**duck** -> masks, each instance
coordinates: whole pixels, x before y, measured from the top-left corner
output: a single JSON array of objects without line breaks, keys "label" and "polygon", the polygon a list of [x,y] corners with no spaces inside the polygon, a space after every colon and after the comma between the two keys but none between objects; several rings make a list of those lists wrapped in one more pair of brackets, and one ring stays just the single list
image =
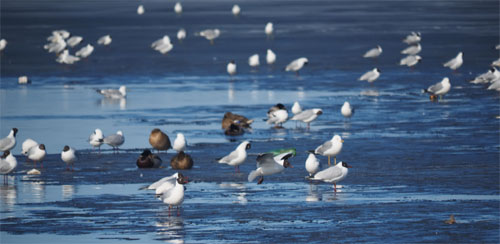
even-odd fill
[{"label": "duck", "polygon": [[229,127],[224,130],[224,134],[228,136],[238,136],[244,134],[244,130],[239,124],[231,123]]},{"label": "duck", "polygon": [[158,168],[161,166],[162,162],[161,158],[158,156],[152,153],[149,149],[145,149],[141,154],[137,160],[136,163],[139,168]]},{"label": "duck", "polygon": [[172,158],[170,163],[172,168],[173,169],[178,170],[182,170],[191,169],[193,166],[193,161],[190,155],[185,153],[182,151],[180,151]]},{"label": "duck", "polygon": [[149,142],[154,149],[158,150],[158,152],[161,150],[165,150],[165,151],[171,148],[171,143],[169,138],[168,135],[163,132],[158,128],[156,128],[151,131],[149,139]]},{"label": "duck", "polygon": [[251,120],[241,115],[232,113],[233,112],[226,112],[222,120],[222,129],[226,130],[231,124],[235,124],[239,125],[244,128],[251,128],[251,124],[255,121],[253,120]]}]

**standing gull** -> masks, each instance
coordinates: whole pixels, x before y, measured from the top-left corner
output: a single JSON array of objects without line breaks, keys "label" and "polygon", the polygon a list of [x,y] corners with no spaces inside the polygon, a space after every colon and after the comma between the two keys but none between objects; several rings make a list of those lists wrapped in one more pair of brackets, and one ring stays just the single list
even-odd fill
[{"label": "standing gull", "polygon": [[61,153],[61,158],[66,164],[67,165],[66,170],[69,170],[69,167],[67,166],[71,165],[71,171],[73,171],[74,170],[73,165],[74,167],[74,162],[77,161],[76,153],[75,150],[67,145],[65,145],[62,152]]},{"label": "standing gull", "polygon": [[307,159],[306,158],[305,167],[306,169],[309,174],[309,177],[312,177],[320,168],[320,163],[313,152],[309,152],[309,155]]},{"label": "standing gull", "polygon": [[282,123],[286,122],[288,118],[288,114],[287,110],[283,104],[279,103],[278,104],[270,108],[268,112],[267,113],[268,118],[266,120],[267,124],[275,124],[275,127],[282,127]]},{"label": "standing gull", "polygon": [[303,66],[308,64],[308,59],[304,57],[302,57],[293,61],[286,66],[285,71],[289,72],[290,71],[295,72],[297,76],[299,75],[298,71],[303,68]]},{"label": "standing gull", "polygon": [[185,136],[181,133],[177,133],[176,139],[174,140],[173,149],[178,152],[184,151],[186,147],[186,143]]},{"label": "standing gull", "polygon": [[294,115],[298,114],[302,112],[302,108],[298,101],[295,101],[291,109],[291,111]]},{"label": "standing gull", "polygon": [[381,55],[381,54],[383,51],[380,45],[376,45],[378,46],[375,48],[373,48],[367,51],[363,56],[365,58],[376,58]]},{"label": "standing gull", "polygon": [[237,66],[234,60],[231,60],[227,65],[227,72],[230,76],[234,76],[236,74],[237,70]]},{"label": "standing gull", "polygon": [[318,116],[322,114],[322,109],[316,108],[314,109],[308,109],[301,112],[293,116],[290,120],[301,121],[305,123],[307,123],[307,128],[310,128],[310,123],[315,120]]},{"label": "standing gull", "polygon": [[83,39],[83,37],[79,36],[73,36],[66,41],[68,46],[73,47],[77,46]]},{"label": "standing gull", "polygon": [[29,138],[25,140],[22,144],[22,154],[26,156],[27,156],[28,151],[33,147],[38,146],[38,143],[35,141]]},{"label": "standing gull", "polygon": [[92,145],[93,148],[98,147],[99,149],[99,154],[100,152],[100,147],[103,143],[104,135],[103,137],[103,132],[99,129],[97,128],[89,137],[89,144]]},{"label": "standing gull", "polygon": [[286,152],[276,156],[272,153],[267,153],[259,155],[256,160],[257,162],[257,169],[250,172],[248,176],[248,181],[251,182],[260,175],[260,178],[256,184],[261,184],[264,180],[264,176],[275,174],[282,172],[286,168],[293,168],[288,159],[294,155],[290,152]]},{"label": "standing gull", "polygon": [[127,94],[126,91],[126,86],[122,86],[124,85],[120,86],[118,90],[114,89],[96,89],[96,92],[102,95],[107,98],[116,99],[118,99],[125,98]]},{"label": "standing gull", "polygon": [[56,59],[56,62],[63,64],[72,64],[80,60],[80,58],[76,56],[69,54],[69,52],[66,48]]},{"label": "standing gull", "polygon": [[276,59],[276,55],[271,49],[267,49],[266,60],[267,64],[271,65],[275,63]]},{"label": "standing gull", "polygon": [[233,4],[232,10],[232,14],[235,16],[239,16],[239,15],[241,11],[241,7],[240,9],[239,5],[235,4],[234,6]]},{"label": "standing gull", "polygon": [[180,2],[177,2],[174,7],[174,9],[175,13],[179,15],[182,14],[183,10],[183,8]]},{"label": "standing gull", "polygon": [[200,32],[199,35],[206,38],[206,39],[210,41],[210,44],[214,45],[214,40],[219,37],[220,33],[220,30],[218,29],[207,29]]},{"label": "standing gull", "polygon": [[[36,167],[36,162],[38,162],[42,163],[42,161],[44,158],[46,154],[46,149],[44,144],[40,144],[40,145],[33,147],[28,151],[27,155],[29,159],[33,161],[34,165],[35,169]],[[43,163],[41,167],[43,168]]]},{"label": "standing gull", "polygon": [[420,43],[418,43],[415,45],[410,46],[405,49],[401,51],[401,54],[414,55],[419,54],[422,49]]},{"label": "standing gull", "polygon": [[268,38],[272,37],[274,31],[273,24],[272,22],[268,22],[265,27],[265,34],[266,34]]},{"label": "standing gull", "polygon": [[170,215],[170,210],[173,206],[177,206],[178,216],[179,214],[179,206],[183,203],[184,197],[184,187],[183,185],[188,183],[187,178],[184,177],[182,173],[177,173],[177,176],[174,182],[173,187],[171,187],[167,189],[162,192],[160,198],[163,202],[164,203],[169,205],[169,213]]},{"label": "standing gull", "polygon": [[85,58],[91,55],[94,49],[94,48],[91,44],[87,44],[87,46],[83,47],[78,51],[74,54],[77,56],[83,58]]},{"label": "standing gull", "polygon": [[144,14],[145,10],[143,5],[139,5],[137,9],[137,14],[140,15]]},{"label": "standing gull", "polygon": [[462,66],[463,62],[463,52],[459,52],[456,57],[443,64],[444,67],[448,67],[453,70],[455,71],[456,70],[460,67]]},{"label": "standing gull", "polygon": [[367,72],[361,76],[358,80],[362,81],[365,80],[369,82],[370,83],[374,82],[375,80],[379,78],[380,74],[380,70],[378,68],[374,68],[373,70]]},{"label": "standing gull", "polygon": [[246,150],[250,149],[251,145],[249,141],[243,141],[236,149],[226,156],[219,159],[218,160],[217,162],[220,163],[229,164],[227,165],[235,166],[235,171],[239,173],[239,165],[243,164],[247,157],[247,153]]},{"label": "standing gull", "polygon": [[16,135],[18,131],[18,129],[16,128],[12,128],[8,136],[1,139],[0,140],[0,151],[5,151],[10,150],[15,147],[16,143]]},{"label": "standing gull", "polygon": [[419,55],[409,55],[401,59],[399,65],[405,65],[409,67],[412,67],[419,63],[422,59]]},{"label": "standing gull", "polygon": [[1,39],[0,42],[0,51],[3,51],[5,48],[7,44],[7,41],[5,39]]},{"label": "standing gull", "polygon": [[439,96],[442,100],[442,96],[448,92],[450,90],[451,86],[450,82],[448,77],[446,77],[442,79],[442,81],[430,86],[426,89],[424,89],[424,92],[429,93],[432,95],[437,96]]},{"label": "standing gull", "polygon": [[329,167],[331,165],[330,158],[332,156],[334,156],[334,162],[336,165],[336,155],[337,155],[341,152],[344,140],[338,135],[334,135],[331,140],[325,142],[321,145],[316,148],[313,152],[320,155],[324,156],[328,156],[328,163]]},{"label": "standing gull", "polygon": [[258,54],[253,54],[255,55],[250,56],[248,60],[249,65],[254,68],[260,65],[259,56]]},{"label": "standing gull", "polygon": [[104,138],[103,141],[106,145],[107,144],[113,148],[113,152],[114,151],[118,152],[119,148],[118,147],[122,145],[124,143],[125,139],[121,130],[118,130],[116,134],[110,135]]},{"label": "standing gull", "polygon": [[315,174],[314,177],[309,178],[309,179],[314,180],[318,180],[334,184],[334,191],[337,192],[336,185],[336,183],[341,181],[342,180],[347,176],[348,172],[348,168],[352,167],[345,162],[340,162],[334,166],[330,167]]},{"label": "standing gull", "polygon": [[182,42],[185,39],[187,34],[185,29],[183,28],[182,28],[178,30],[177,35],[177,39],[180,41],[178,42]]},{"label": "standing gull", "polygon": [[412,45],[420,42],[421,40],[421,33],[419,32],[412,32],[411,34],[407,35],[403,42],[409,44],[407,45]]},{"label": "standing gull", "polygon": [[165,54],[172,50],[173,49],[173,45],[168,35],[164,35],[161,39],[154,41],[151,46],[153,49],[163,54]]},{"label": "standing gull", "polygon": [[17,166],[17,161],[16,159],[9,150],[6,150],[0,158],[0,174],[3,174],[4,176],[4,184],[6,184],[8,180],[7,177],[7,175],[13,171]]},{"label": "standing gull", "polygon": [[97,44],[106,46],[110,44],[111,44],[112,40],[110,35],[106,35],[101,37],[100,37],[97,42]]},{"label": "standing gull", "polygon": [[354,107],[353,109],[349,102],[345,101],[341,109],[341,113],[344,117],[349,118],[354,114]]}]

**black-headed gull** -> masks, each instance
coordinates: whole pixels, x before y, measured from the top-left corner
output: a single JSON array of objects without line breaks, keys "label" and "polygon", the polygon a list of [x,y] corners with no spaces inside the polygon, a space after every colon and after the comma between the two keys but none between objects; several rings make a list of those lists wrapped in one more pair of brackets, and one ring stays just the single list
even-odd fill
[{"label": "black-headed gull", "polygon": [[309,152],[309,155],[305,163],[305,168],[309,174],[310,178],[311,177],[320,169],[320,163],[313,152]]},{"label": "black-headed gull", "polygon": [[18,129],[16,128],[12,128],[8,136],[1,139],[0,140],[0,151],[5,151],[10,150],[15,147],[16,143],[16,135],[18,131]]},{"label": "black-headed gull", "polygon": [[120,89],[96,89],[96,92],[104,96],[105,97],[113,99],[118,99],[125,98],[127,94],[126,91],[126,86],[123,85],[118,88]]},{"label": "black-headed gull", "polygon": [[173,49],[173,45],[168,35],[164,35],[161,39],[154,41],[151,46],[153,49],[163,54],[165,54],[172,50]]},{"label": "black-headed gull", "polygon": [[409,67],[412,67],[419,63],[422,59],[423,58],[418,55],[409,55],[401,59],[399,65],[405,65]]},{"label": "black-headed gull", "polygon": [[83,39],[83,37],[79,36],[73,36],[69,38],[66,42],[68,46],[73,47],[77,46]]},{"label": "black-headed gull", "polygon": [[174,141],[173,145],[173,149],[178,152],[184,151],[186,147],[186,141],[185,137],[183,133],[177,133],[176,139]]},{"label": "black-headed gull", "polygon": [[257,184],[261,184],[264,180],[264,176],[275,174],[282,172],[286,168],[293,168],[288,159],[294,155],[290,152],[286,152],[276,156],[272,153],[267,153],[259,155],[256,160],[257,162],[257,169],[250,172],[248,176],[248,181],[251,182],[256,178],[260,176]]},{"label": "black-headed gull", "polygon": [[470,81],[471,83],[476,84],[485,84],[490,83],[496,79],[500,78],[500,73],[497,69],[493,67],[488,70],[489,71],[478,76],[473,80]]},{"label": "black-headed gull", "polygon": [[346,100],[341,108],[341,113],[344,117],[349,118],[354,114],[354,108],[350,105],[351,104],[347,101]]},{"label": "black-headed gull", "polygon": [[371,49],[366,52],[363,56],[365,58],[376,58],[381,55],[381,54],[383,51],[380,45],[377,45],[377,47]]},{"label": "black-headed gull", "polygon": [[65,145],[62,152],[61,153],[61,158],[66,164],[66,170],[69,170],[69,165],[71,165],[71,170],[73,171],[74,162],[77,161],[76,151],[72,148],[67,145]]},{"label": "black-headed gull", "polygon": [[8,183],[7,182],[7,175],[14,170],[17,166],[17,161],[16,159],[9,150],[6,150],[0,158],[0,174],[3,174],[4,176],[4,184]]},{"label": "black-headed gull", "polygon": [[277,105],[273,106],[268,110],[266,122],[269,124],[275,124],[276,127],[281,127],[283,123],[287,121],[288,117],[288,113],[287,110],[283,104],[279,103]]},{"label": "black-headed gull", "polygon": [[271,49],[267,49],[266,60],[267,64],[271,65],[275,63],[276,59],[276,55]]},{"label": "black-headed gull", "polygon": [[299,74],[298,71],[303,68],[303,66],[308,64],[308,59],[304,57],[302,57],[295,60],[290,63],[285,67],[285,71],[290,72],[295,72],[297,76]]},{"label": "black-headed gull", "polygon": [[88,139],[90,146],[91,144],[93,148],[98,147],[100,153],[100,147],[103,143],[104,136],[102,130],[101,131],[98,127],[97,129],[95,129],[93,133],[89,136],[89,141]]},{"label": "black-headed gull", "polygon": [[234,76],[236,74],[237,70],[237,66],[234,60],[231,60],[227,65],[227,72],[230,76]]},{"label": "black-headed gull", "polygon": [[[44,158],[46,154],[46,149],[44,144],[40,144],[40,145],[33,147],[28,150],[27,157],[33,161],[35,169],[36,167],[36,163],[38,162],[42,163],[42,161]],[[41,167],[43,168],[43,164],[40,165],[42,165]]]},{"label": "black-headed gull", "polygon": [[219,37],[220,33],[220,30],[218,29],[207,29],[200,32],[199,35],[206,38],[206,39],[210,41],[210,44],[214,45],[214,40]]},{"label": "black-headed gull", "polygon": [[28,151],[33,147],[38,146],[38,143],[32,139],[28,138],[22,144],[22,154],[26,156],[27,156]]},{"label": "black-headed gull", "polygon": [[174,183],[173,187],[171,187],[167,189],[162,192],[160,198],[163,202],[164,203],[169,205],[169,212],[170,214],[170,209],[174,206],[176,206],[178,211],[178,216],[179,214],[179,206],[183,203],[184,199],[184,187],[183,185],[188,183],[187,178],[182,175],[184,174],[180,173],[177,173],[177,176]]},{"label": "black-headed gull", "polygon": [[153,148],[159,151],[162,150],[166,151],[167,150],[171,148],[171,143],[169,138],[167,134],[163,132],[158,128],[154,128],[151,132],[149,138],[149,142]]},{"label": "black-headed gull", "polygon": [[63,64],[72,64],[80,60],[80,58],[76,56],[71,55],[67,49],[66,49],[56,58],[56,62]]},{"label": "black-headed gull", "polygon": [[362,81],[364,80],[369,82],[370,83],[374,82],[374,81],[380,77],[380,70],[378,68],[374,68],[374,69],[367,72],[362,75],[358,80]]},{"label": "black-headed gull", "polygon": [[243,164],[247,158],[247,154],[246,150],[250,149],[251,145],[249,141],[244,141],[240,144],[239,144],[237,148],[229,154],[217,160],[218,164],[219,163],[227,164],[231,166],[235,166],[235,171],[239,173],[239,165]]},{"label": "black-headed gull", "polygon": [[169,189],[175,185],[175,182],[178,177],[178,173],[174,173],[173,175],[164,177],[157,181],[149,185],[146,189],[151,190],[155,190],[155,194],[158,195],[162,194],[164,191]]},{"label": "black-headed gull", "polygon": [[401,51],[401,54],[414,55],[419,54],[422,49],[420,43],[415,44],[417,45],[412,45],[408,47]]},{"label": "black-headed gull", "polygon": [[334,191],[337,192],[336,185],[336,183],[341,181],[346,178],[346,177],[348,173],[348,168],[352,167],[345,162],[340,162],[334,166],[330,167],[319,172],[314,175],[315,176],[308,179],[314,180],[318,180],[334,184]]},{"label": "black-headed gull", "polygon": [[407,35],[403,42],[408,44],[410,45],[418,43],[421,41],[421,33],[419,32],[412,32],[411,34]]},{"label": "black-headed gull", "polygon": [[161,166],[162,162],[161,158],[158,156],[152,153],[151,152],[149,149],[145,149],[141,154],[136,161],[136,165],[140,168],[158,168]]},{"label": "black-headed gull", "polygon": [[423,91],[432,95],[439,96],[440,98],[450,90],[451,86],[450,82],[448,77],[445,77],[439,82],[435,84],[430,86],[426,89]]},{"label": "black-headed gull", "polygon": [[453,70],[456,70],[462,66],[463,62],[463,52],[459,52],[456,57],[443,64],[444,67],[448,67]]},{"label": "black-headed gull", "polygon": [[114,151],[118,152],[119,148],[118,147],[122,145],[124,143],[125,139],[122,131],[120,130],[118,130],[116,134],[113,134],[105,137],[103,140],[104,143],[107,144],[113,148],[113,152]]},{"label": "black-headed gull", "polygon": [[106,46],[110,44],[111,44],[112,40],[111,36],[110,35],[107,35],[100,37],[97,42],[97,44]]},{"label": "black-headed gull", "polygon": [[294,115],[290,120],[299,121],[301,121],[307,124],[307,128],[310,128],[310,123],[315,120],[318,116],[322,114],[322,109],[316,108],[312,109],[308,109],[303,111],[299,113]]},{"label": "black-headed gull", "polygon": [[321,145],[316,148],[313,152],[320,155],[324,156],[328,156],[328,163],[329,167],[331,165],[330,158],[332,156],[334,156],[334,162],[336,165],[336,155],[337,155],[341,152],[343,145],[344,140],[338,135],[334,135],[331,140],[325,142]]},{"label": "black-headed gull", "polygon": [[85,58],[91,55],[94,50],[94,47],[90,44],[88,44],[84,47],[83,47],[74,54],[77,56],[83,58]]}]

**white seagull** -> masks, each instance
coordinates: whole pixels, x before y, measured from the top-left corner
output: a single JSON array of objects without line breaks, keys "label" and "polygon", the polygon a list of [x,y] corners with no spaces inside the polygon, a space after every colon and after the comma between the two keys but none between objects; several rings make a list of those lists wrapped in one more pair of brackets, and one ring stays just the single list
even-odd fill
[{"label": "white seagull", "polygon": [[3,154],[0,158],[0,174],[3,174],[4,176],[4,183],[8,182],[7,181],[7,175],[14,170],[17,166],[17,161],[16,159],[8,149],[6,152],[5,150]]},{"label": "white seagull", "polygon": [[89,136],[89,140],[90,146],[91,144],[93,148],[98,147],[100,153],[100,147],[103,143],[104,135],[103,137],[103,132],[98,128]]},{"label": "white seagull", "polygon": [[294,115],[298,114],[302,112],[302,108],[298,101],[295,101],[291,109],[291,111]]},{"label": "white seagull", "polygon": [[401,51],[401,54],[414,55],[415,55],[421,52],[422,49],[420,43],[415,44],[417,45],[412,45]]},{"label": "white seagull", "polygon": [[105,45],[105,46],[109,45],[112,41],[112,40],[110,35],[106,35],[104,36],[103,36],[98,39],[97,44],[101,45]]},{"label": "white seagull", "polygon": [[233,5],[232,9],[232,13],[234,16],[238,16],[240,14],[241,10],[242,9],[238,6],[240,5],[235,4],[236,5]]},{"label": "white seagull", "polygon": [[183,8],[180,2],[177,2],[174,7],[174,10],[176,14],[181,14],[183,12]]},{"label": "white seagull", "polygon": [[447,94],[451,87],[451,85],[448,77],[446,77],[442,79],[442,81],[428,87],[428,88],[423,91],[432,95],[440,96],[442,99],[442,95]]},{"label": "white seagull", "polygon": [[231,60],[227,65],[227,72],[230,76],[234,76],[236,74],[237,70],[237,66],[234,60]]},{"label": "white seagull", "polygon": [[488,90],[493,90],[500,91],[500,79],[497,79],[493,81],[491,85],[486,89]]},{"label": "white seagull", "polygon": [[354,114],[354,108],[350,105],[351,104],[347,101],[346,100],[341,108],[341,113],[344,117],[349,118]]},{"label": "white seagull", "polygon": [[[41,162],[44,158],[46,154],[46,149],[44,144],[40,144],[40,145],[33,147],[28,150],[27,157],[34,162],[34,166],[36,169],[36,162]],[[43,165],[42,163],[42,167],[43,169]]]},{"label": "white seagull", "polygon": [[49,53],[55,52],[56,54],[59,53],[65,49],[67,45],[66,41],[61,37],[57,37],[59,38],[54,39],[51,43],[44,45],[44,49],[48,50]]},{"label": "white seagull", "polygon": [[313,152],[309,152],[309,155],[307,159],[306,158],[305,167],[309,175],[311,178],[320,168],[320,163]]},{"label": "white seagull", "polygon": [[157,195],[161,195],[164,191],[168,190],[174,186],[177,179],[179,173],[176,173],[170,176],[164,177],[161,179],[153,183],[146,188],[149,190],[155,190],[155,194]]},{"label": "white seagull", "polygon": [[161,39],[154,41],[151,45],[152,48],[157,51],[163,54],[165,54],[172,50],[173,49],[173,45],[168,35],[164,35]]},{"label": "white seagull", "polygon": [[38,143],[35,141],[29,138],[22,143],[22,154],[26,156],[27,156],[29,150],[33,147],[38,146]]},{"label": "white seagull", "polygon": [[422,60],[422,59],[423,58],[418,55],[409,55],[401,59],[399,65],[405,65],[409,67],[413,67],[414,66]]},{"label": "white seagull", "polygon": [[336,163],[336,155],[337,155],[341,152],[344,140],[338,135],[334,135],[331,140],[325,142],[314,150],[314,153],[317,154],[324,156],[328,156],[328,163],[329,167],[331,165],[330,161],[330,157],[334,155],[335,165]]},{"label": "white seagull", "polygon": [[404,42],[408,44],[408,45],[412,45],[420,42],[421,40],[421,36],[420,32],[413,32],[407,36],[406,37],[403,41]]},{"label": "white seagull", "polygon": [[285,71],[290,72],[288,71],[296,72],[297,76],[298,75],[298,71],[303,68],[303,66],[308,64],[308,59],[304,57],[302,57],[293,61],[286,66]]},{"label": "white seagull", "polygon": [[473,80],[470,81],[471,83],[476,84],[485,84],[493,82],[496,79],[500,78],[500,73],[497,69],[493,67],[488,70],[489,71],[478,76]]},{"label": "white seagull", "polygon": [[126,91],[126,86],[122,85],[123,86],[120,86],[118,90],[114,89],[96,89],[96,92],[104,96],[105,97],[113,99],[118,99],[125,98],[127,94]]},{"label": "white seagull", "polygon": [[250,56],[248,60],[248,62],[251,67],[256,67],[260,65],[259,56],[258,54],[253,54],[255,55]]},{"label": "white seagull", "polygon": [[463,63],[463,52],[459,52],[456,57],[443,64],[444,67],[448,67],[453,70],[457,70]]},{"label": "white seagull", "polygon": [[204,37],[208,40],[209,40],[212,45],[214,44],[214,40],[219,37],[220,33],[220,30],[218,29],[207,29],[202,31],[198,34],[203,37]]},{"label": "white seagull", "polygon": [[64,64],[72,64],[80,60],[80,58],[76,56],[71,55],[67,49],[66,49],[57,57],[56,61],[59,63]]},{"label": "white seagull", "polygon": [[110,135],[104,138],[103,141],[106,145],[107,144],[113,148],[113,150],[119,151],[118,147],[122,145],[124,143],[125,139],[121,130],[118,130],[116,134]]},{"label": "white seagull", "polygon": [[184,151],[186,147],[186,143],[185,136],[181,133],[177,133],[177,136],[175,140],[174,141],[173,145],[173,149],[178,152]]},{"label": "white seagull", "polygon": [[70,170],[68,166],[71,165],[71,169],[73,172],[73,166],[75,161],[77,161],[76,153],[74,149],[66,145],[65,145],[62,152],[61,153],[61,159],[65,162],[67,166],[66,170]]},{"label": "white seagull", "polygon": [[374,82],[375,80],[379,78],[380,74],[380,70],[378,68],[374,68],[373,70],[367,72],[361,76],[358,80],[362,81],[365,80],[369,82],[370,83]]},{"label": "white seagull", "polygon": [[271,65],[275,63],[276,59],[276,55],[271,49],[267,49],[266,60],[267,64]]},{"label": "white seagull", "polygon": [[18,131],[18,129],[16,128],[12,128],[8,136],[1,139],[0,140],[0,151],[5,151],[10,150],[14,148],[16,144],[16,135]]},{"label": "white seagull", "polygon": [[1,39],[0,42],[0,51],[3,51],[5,48],[7,44],[7,41],[5,39]]},{"label": "white seagull", "polygon": [[19,76],[18,79],[18,84],[28,84],[32,82],[29,80],[27,76]]},{"label": "white seagull", "polygon": [[381,54],[383,51],[380,45],[376,45],[378,46],[375,48],[373,48],[367,51],[363,56],[365,58],[376,58],[381,55]]},{"label": "white seagull", "polygon": [[73,47],[74,47],[80,43],[83,39],[83,37],[79,36],[73,36],[66,41],[66,42],[68,46]]},{"label": "white seagull", "polygon": [[81,49],[74,54],[77,56],[83,58],[85,58],[91,55],[94,50],[94,48],[91,44],[87,44],[86,46],[81,48]]},{"label": "white seagull", "polygon": [[185,29],[183,28],[182,28],[178,30],[177,34],[177,38],[179,41],[180,42],[181,42],[186,38],[187,34]]},{"label": "white seagull", "polygon": [[139,5],[137,9],[137,14],[140,15],[144,14],[145,10],[143,5]]},{"label": "white seagull", "polygon": [[301,121],[305,123],[307,123],[307,128],[310,128],[310,123],[315,120],[318,116],[322,114],[322,109],[316,108],[314,109],[308,109],[301,112],[293,116],[290,120]]},{"label": "white seagull", "polygon": [[336,183],[341,181],[342,180],[347,176],[348,172],[348,168],[352,167],[345,162],[340,162],[334,166],[330,167],[315,174],[314,177],[309,178],[309,179],[314,180],[318,180],[334,184],[334,191],[337,192],[336,187]]},{"label": "white seagull", "polygon": [[495,66],[500,67],[500,58],[498,58],[498,59],[492,62],[491,65],[491,66]]},{"label": "white seagull", "polygon": [[288,159],[294,155],[290,152],[286,152],[275,156],[271,153],[267,153],[259,155],[256,160],[257,162],[257,169],[250,172],[248,176],[248,181],[251,182],[260,175],[260,177],[257,184],[261,184],[264,180],[264,176],[275,174],[282,172],[286,168],[293,168]]},{"label": "white seagull", "polygon": [[279,103],[278,104],[270,108],[268,112],[267,113],[267,121],[266,119],[267,124],[272,124],[274,123],[276,127],[281,127],[282,123],[286,122],[288,118],[288,114],[287,110],[283,104]]},{"label": "white seagull", "polygon": [[273,35],[274,27],[273,29],[273,24],[272,22],[268,22],[265,27],[265,34],[269,37],[270,37]]},{"label": "white seagull", "polygon": [[[177,176],[174,182],[174,186],[170,188],[163,191],[160,197],[160,198],[163,202],[164,203],[169,205],[169,213],[172,206],[176,206],[178,207],[183,203],[184,197],[184,187],[183,185],[188,183],[187,178],[182,175],[184,174],[180,173],[177,173]],[[179,214],[179,207],[178,210],[178,216]]]},{"label": "white seagull", "polygon": [[217,162],[220,163],[229,164],[227,165],[235,166],[235,171],[239,172],[239,165],[243,164],[247,157],[247,153],[246,150],[251,148],[251,145],[249,141],[243,141],[236,149],[226,156],[219,159],[218,160]]}]

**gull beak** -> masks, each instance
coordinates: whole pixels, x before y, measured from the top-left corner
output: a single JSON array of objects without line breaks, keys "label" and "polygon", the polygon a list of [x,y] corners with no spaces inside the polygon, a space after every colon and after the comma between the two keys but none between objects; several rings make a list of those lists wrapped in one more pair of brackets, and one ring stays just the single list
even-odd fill
[{"label": "gull beak", "polygon": [[344,140],[341,140],[341,143],[344,143]]}]

